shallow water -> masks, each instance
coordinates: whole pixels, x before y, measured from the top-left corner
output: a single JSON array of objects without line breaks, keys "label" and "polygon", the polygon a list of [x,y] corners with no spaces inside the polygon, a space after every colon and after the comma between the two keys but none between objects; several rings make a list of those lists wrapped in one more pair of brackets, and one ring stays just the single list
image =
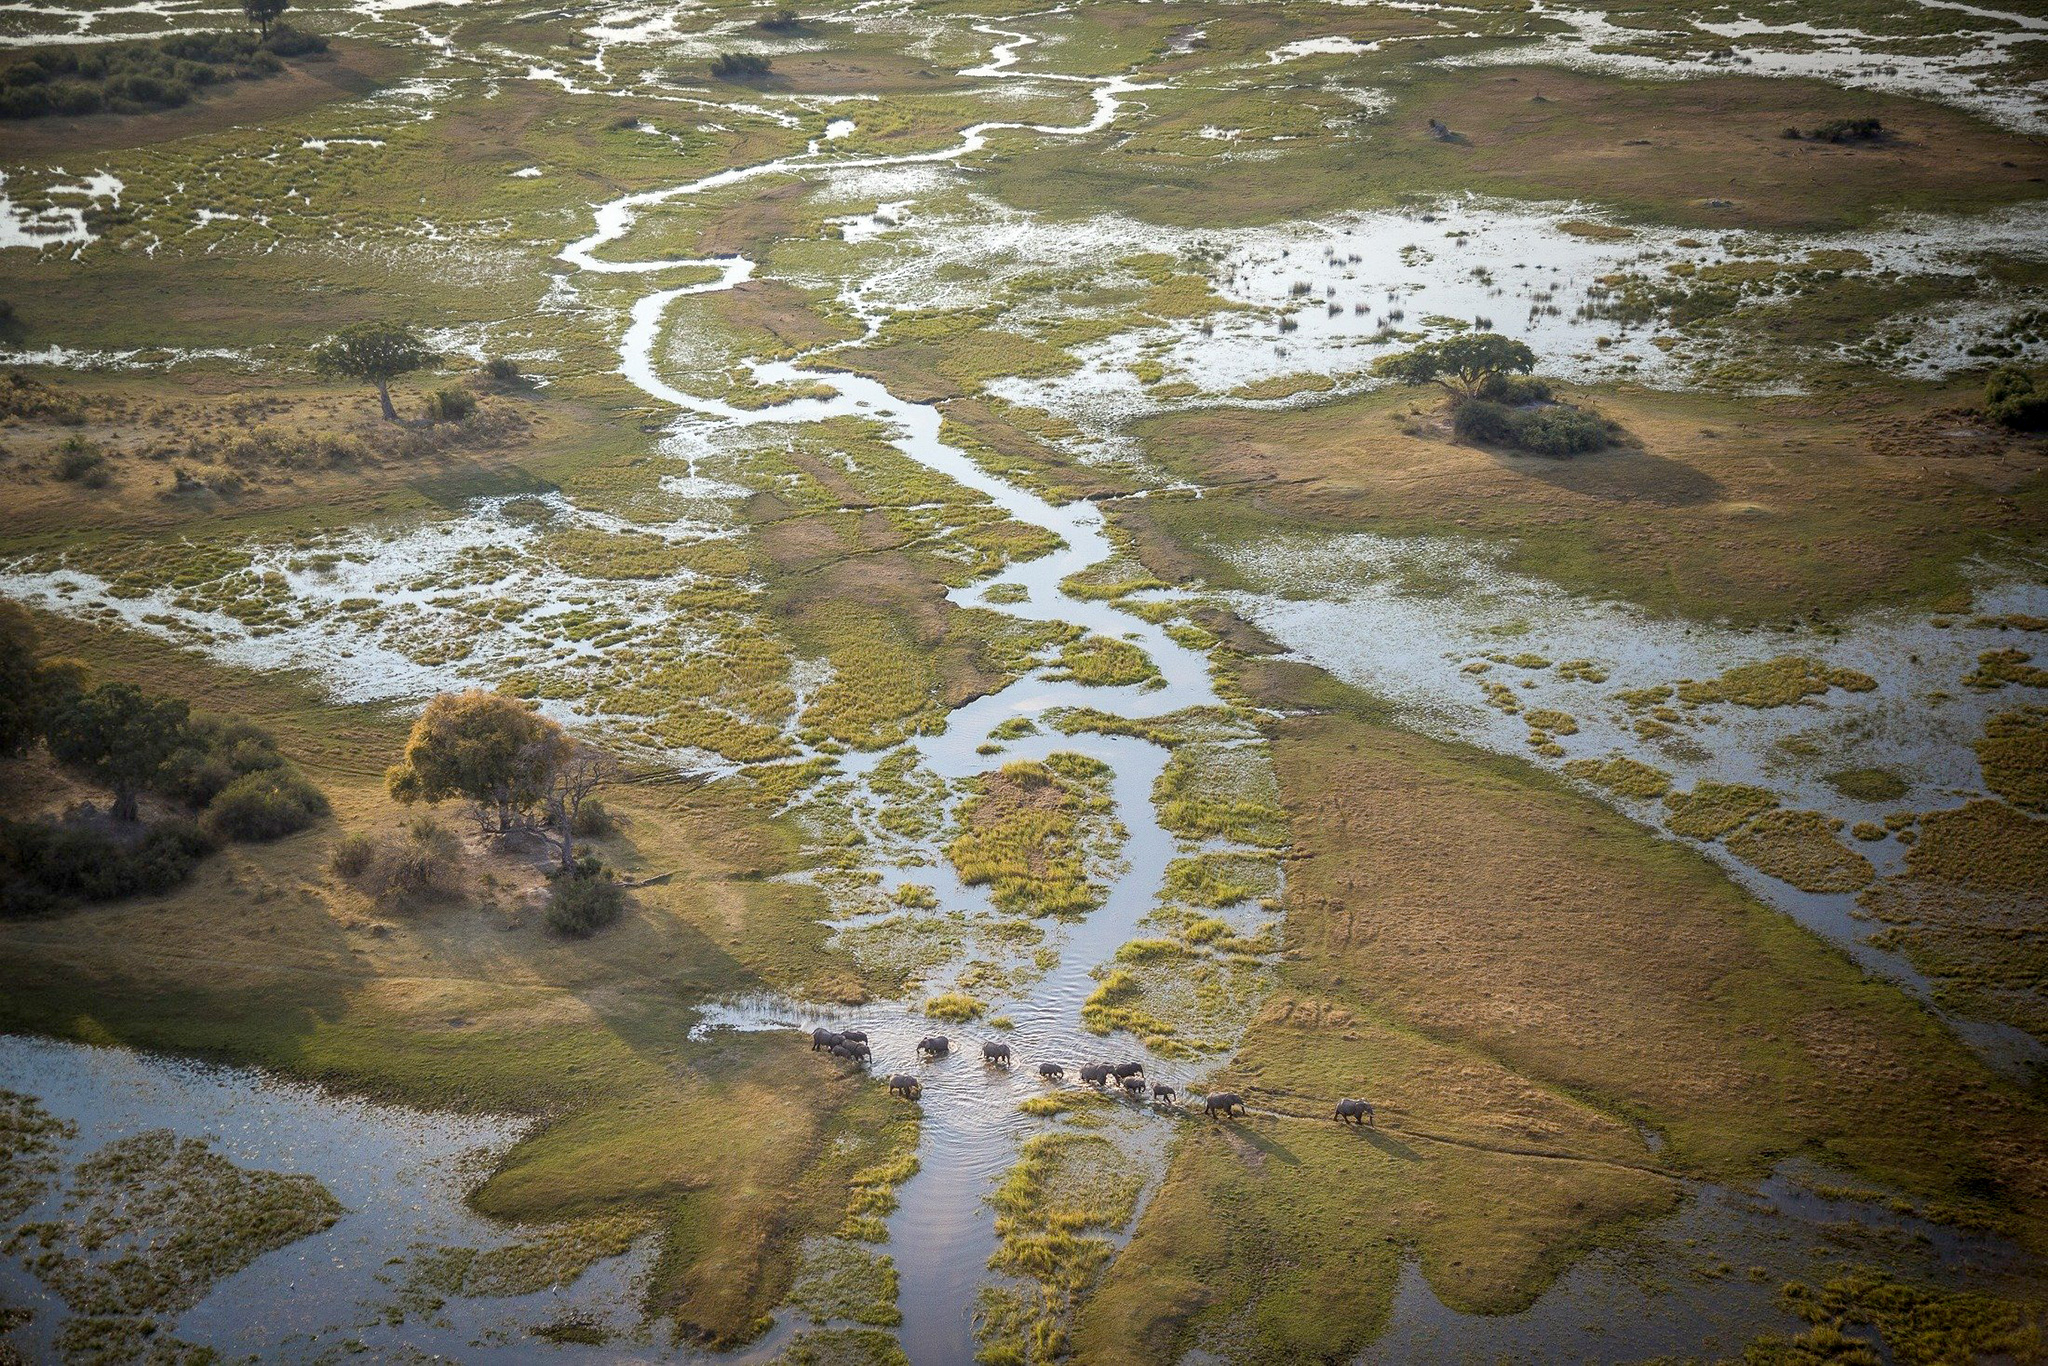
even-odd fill
[{"label": "shallow water", "polygon": [[[371,1353],[439,1352],[461,1360],[520,1360],[533,1354],[525,1328],[550,1321],[568,1307],[606,1323],[623,1338],[605,1357],[629,1358],[639,1317],[636,1283],[646,1264],[647,1249],[592,1269],[573,1287],[519,1297],[451,1301],[436,1314],[412,1312],[393,1324],[386,1313],[399,1304],[408,1262],[424,1251],[451,1246],[490,1248],[515,1242],[519,1232],[480,1218],[463,1207],[467,1191],[528,1128],[524,1119],[434,1114],[339,1097],[251,1069],[220,1067],[120,1050],[0,1035],[0,1088],[34,1095],[53,1116],[76,1123],[80,1136],[59,1146],[66,1167],[112,1140],[159,1128],[207,1141],[241,1167],[313,1175],[347,1210],[331,1228],[269,1253],[219,1283],[200,1304],[164,1326],[176,1337],[235,1357],[252,1353],[266,1360],[309,1360],[353,1339]],[[29,1338],[42,1359],[55,1359],[49,1340],[65,1318],[64,1305],[13,1257],[0,1259],[0,1300],[35,1310]],[[28,1219],[57,1217],[65,1183],[58,1182]]]}]

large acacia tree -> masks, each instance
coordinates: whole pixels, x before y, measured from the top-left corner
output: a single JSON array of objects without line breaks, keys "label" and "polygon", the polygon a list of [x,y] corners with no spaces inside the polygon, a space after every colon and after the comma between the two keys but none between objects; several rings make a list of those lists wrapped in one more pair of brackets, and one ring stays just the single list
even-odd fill
[{"label": "large acacia tree", "polygon": [[422,368],[437,359],[422,339],[404,324],[369,322],[343,329],[314,350],[313,357],[316,368],[322,373],[370,382],[376,386],[385,420],[396,421],[398,416],[390,397],[389,383],[396,376]]},{"label": "large acacia tree", "polygon": [[1373,366],[1374,373],[1410,385],[1439,384],[1458,398],[1474,398],[1494,379],[1510,374],[1528,374],[1534,367],[1536,356],[1526,344],[1493,332],[1463,334],[1380,358]]},{"label": "large acacia tree", "polygon": [[387,772],[389,792],[403,803],[465,798],[477,808],[483,828],[499,833],[538,828],[555,846],[563,870],[574,870],[575,817],[595,790],[617,772],[611,757],[568,736],[561,727],[523,702],[492,691],[475,689],[456,694],[440,694],[427,705],[411,732],[400,763]]}]

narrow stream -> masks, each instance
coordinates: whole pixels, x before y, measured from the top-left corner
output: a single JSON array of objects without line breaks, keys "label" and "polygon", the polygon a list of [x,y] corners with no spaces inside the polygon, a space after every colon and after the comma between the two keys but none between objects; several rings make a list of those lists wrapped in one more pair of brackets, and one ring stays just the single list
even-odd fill
[{"label": "narrow stream", "polygon": [[[786,1000],[736,1003],[706,1011],[701,1027],[799,1028],[818,1023],[861,1024],[871,1034],[876,1075],[915,1070],[924,1082],[919,1173],[901,1188],[888,1243],[900,1273],[901,1342],[913,1363],[958,1363],[974,1356],[973,1310],[996,1241],[986,1196],[1040,1122],[1018,1113],[1019,1101],[1046,1090],[1036,1065],[1053,1060],[1072,1070],[1093,1058],[1142,1059],[1152,1077],[1179,1084],[1183,1070],[1120,1040],[1112,1044],[1081,1029],[1080,1007],[1096,985],[1090,970],[1108,962],[1150,911],[1178,845],[1155,818],[1150,791],[1168,757],[1161,747],[1131,737],[1043,734],[1009,744],[1002,759],[1038,759],[1065,749],[1109,764],[1115,816],[1129,832],[1106,904],[1061,935],[1059,962],[1019,997],[991,1002],[1012,1028],[952,1030],[953,1053],[929,1065],[917,1060],[916,1040],[945,1029],[897,1004],[856,1011],[813,1009]],[[1017,49],[1037,40],[983,25],[978,30],[1000,38],[988,63],[961,74],[1079,83],[1093,87],[1094,116],[1072,127],[994,122],[973,125],[946,151],[822,162],[821,138],[799,156],[728,170],[676,187],[624,196],[595,209],[596,231],[564,249],[560,259],[592,273],[612,275],[694,269],[717,271],[716,280],[653,291],[634,302],[621,346],[621,372],[642,391],[700,421],[746,428],[859,417],[882,424],[907,458],[987,497],[1014,519],[1058,534],[1058,550],[948,595],[955,601],[1034,621],[1061,621],[1138,644],[1160,670],[1165,686],[1103,688],[1030,678],[954,709],[943,732],[905,742],[926,768],[952,783],[995,766],[975,749],[1004,720],[1067,705],[1139,719],[1219,703],[1204,656],[1174,642],[1160,626],[1061,590],[1062,579],[1112,556],[1101,509],[1085,501],[1059,506],[988,472],[942,438],[938,409],[899,398],[875,379],[807,368],[799,362],[750,362],[757,383],[822,385],[833,393],[751,410],[691,394],[661,374],[654,358],[666,312],[679,297],[734,288],[753,277],[756,265],[745,257],[616,261],[598,253],[629,233],[646,208],[761,176],[814,168],[879,167],[954,160],[980,149],[995,130],[1013,129],[1057,136],[1092,133],[1116,118],[1122,95],[1145,88],[1125,78],[1038,76],[1014,71]],[[985,891],[963,885],[941,857],[915,871],[948,909],[990,909]],[[858,779],[897,749],[845,756],[840,771]],[[1013,1049],[1008,1070],[982,1061],[981,1039],[999,1038]],[[1167,1119],[1161,1118],[1154,1150],[1164,1147]]]}]

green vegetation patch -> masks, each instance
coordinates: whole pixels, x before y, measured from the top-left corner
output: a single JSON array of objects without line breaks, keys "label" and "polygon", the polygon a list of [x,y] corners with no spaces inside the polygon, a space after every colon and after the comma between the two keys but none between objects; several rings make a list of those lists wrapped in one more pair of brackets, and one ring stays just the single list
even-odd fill
[{"label": "green vegetation patch", "polygon": [[1043,762],[1019,761],[976,779],[957,817],[962,832],[946,847],[949,859],[967,885],[988,885],[996,908],[1018,915],[1076,917],[1095,909],[1107,895],[1107,888],[1088,877],[1088,825],[1099,827],[1109,817],[1108,766],[1082,755],[1062,751]]},{"label": "green vegetation patch", "polygon": [[1855,891],[1870,884],[1876,874],[1866,857],[1840,842],[1828,817],[1821,812],[1774,810],[1764,813],[1725,840],[1730,851],[1754,868],[1806,891],[1820,893]]},{"label": "green vegetation patch", "polygon": [[977,1331],[983,1345],[978,1360],[993,1363],[1052,1362],[1069,1355],[1068,1329],[1076,1306],[1108,1264],[1115,1250],[1101,1233],[1121,1228],[1132,1216],[1145,1179],[1144,1169],[1102,1135],[1065,1130],[1031,1137],[989,1202],[996,1212],[997,1251],[990,1261],[990,1269],[1037,1283],[1035,1293],[1001,1286],[984,1289],[977,1313]]},{"label": "green vegetation patch", "polygon": [[201,1139],[180,1140],[169,1130],[153,1130],[111,1142],[76,1166],[61,1219],[20,1227],[6,1244],[80,1319],[168,1319],[200,1302],[215,1284],[269,1252],[330,1227],[345,1210],[313,1177],[240,1169]]},{"label": "green vegetation patch", "polygon": [[1088,635],[1063,647],[1058,657],[1058,669],[1047,676],[1054,681],[1072,681],[1088,686],[1114,687],[1136,685],[1160,677],[1158,669],[1144,652],[1133,644],[1097,633]]},{"label": "green vegetation patch", "polygon": [[1284,847],[1288,839],[1288,818],[1279,803],[1278,785],[1263,747],[1201,741],[1180,744],[1156,781],[1152,795],[1162,827],[1185,840],[1218,837],[1270,848]]},{"label": "green vegetation patch", "polygon": [[2048,811],[2048,706],[2029,705],[1995,714],[1987,719],[1984,737],[1974,743],[1986,785],[1993,792],[2020,807],[2037,812]]},{"label": "green vegetation patch", "polygon": [[895,1338],[884,1330],[863,1328],[810,1330],[796,1334],[781,1354],[774,1358],[772,1366],[908,1366],[908,1358]]},{"label": "green vegetation patch", "polygon": [[1208,853],[1175,859],[1166,867],[1162,897],[1207,909],[1221,908],[1257,896],[1271,895],[1279,889],[1278,868],[1271,859],[1229,853]]},{"label": "green vegetation patch", "polygon": [[1689,838],[1712,840],[1727,834],[1755,816],[1778,805],[1778,798],[1767,790],[1743,784],[1701,782],[1690,793],[1669,793],[1664,800],[1670,814],[1666,823],[1673,832]]},{"label": "green vegetation patch", "polygon": [[1905,796],[1909,788],[1904,779],[1888,769],[1867,767],[1841,770],[1824,775],[1829,786],[1842,795],[1853,800],[1867,802],[1894,802]]},{"label": "green vegetation patch", "polygon": [[1809,696],[1824,694],[1833,687],[1855,692],[1872,691],[1877,685],[1874,679],[1855,670],[1827,665],[1802,656],[1787,655],[1728,669],[1712,681],[1681,680],[1676,686],[1679,700],[1696,705],[1724,702],[1760,709],[1792,705]]},{"label": "green vegetation patch", "polygon": [[597,1262],[623,1255],[652,1225],[645,1215],[615,1214],[570,1221],[546,1227],[535,1236],[504,1246],[481,1250],[465,1247],[446,1248],[420,1259],[411,1278],[411,1290],[441,1295],[470,1297],[526,1295],[573,1282]]},{"label": "green vegetation patch", "polygon": [[1672,778],[1669,773],[1625,756],[1616,755],[1604,760],[1585,759],[1573,760],[1563,766],[1568,775],[1588,781],[1622,795],[1646,800],[1663,796],[1670,789]]},{"label": "green vegetation patch", "polygon": [[[2042,1307],[1973,1291],[1957,1291],[1909,1284],[1870,1268],[1857,1268],[1815,1287],[1796,1282],[1784,1286],[1781,1299],[1789,1310],[1821,1332],[1867,1327],[1877,1329],[1892,1360],[1927,1363],[1972,1362],[1986,1359],[2039,1360],[2043,1342]],[[1803,1360],[1849,1362],[1878,1358],[1853,1337],[1836,1351],[1802,1356],[1795,1350],[1776,1359],[1788,1362]]]},{"label": "green vegetation patch", "polygon": [[9,1223],[23,1215],[42,1199],[59,1168],[56,1153],[58,1141],[76,1137],[76,1125],[51,1116],[34,1097],[0,1088],[0,1223]]},{"label": "green vegetation patch", "polygon": [[1963,678],[1963,683],[1974,689],[1989,691],[2011,684],[2034,687],[2048,687],[2048,670],[2031,663],[2032,654],[2016,649],[2001,649],[1980,653],[1977,668]]},{"label": "green vegetation patch", "polygon": [[841,1238],[821,1238],[807,1243],[787,1302],[817,1322],[838,1320],[876,1327],[890,1327],[902,1321],[896,1305],[898,1277],[893,1258],[869,1251],[858,1243]]}]

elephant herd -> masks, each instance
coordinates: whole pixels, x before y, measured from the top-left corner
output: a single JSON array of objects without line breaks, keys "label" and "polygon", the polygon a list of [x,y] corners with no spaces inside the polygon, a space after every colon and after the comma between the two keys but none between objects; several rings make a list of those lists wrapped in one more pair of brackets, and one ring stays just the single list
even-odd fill
[{"label": "elephant herd", "polygon": [[[1078,1068],[1079,1081],[1105,1090],[1113,1083],[1134,1101],[1144,1102],[1149,1088],[1142,1062],[1130,1061],[1119,1063],[1087,1063]],[[828,1051],[832,1056],[865,1065],[873,1060],[866,1032],[857,1029],[836,1031],[820,1026],[811,1030],[812,1051]],[[1232,1092],[1212,1092],[1204,1098],[1204,1113],[1210,1117],[1249,1114],[1242,1096]],[[1361,1099],[1340,1099],[1333,1118],[1362,1126],[1376,1123],[1372,1105]],[[889,1078],[889,1094],[916,1101],[922,1091],[922,1081],[912,1073],[896,1073]],[[915,1047],[920,1060],[932,1060],[950,1055],[952,1042],[946,1035],[931,1035],[920,1039]],[[1012,1049],[1006,1042],[984,1041],[981,1048],[984,1063],[1007,1068],[1012,1064]],[[1150,1099],[1154,1105],[1173,1106],[1177,1093],[1171,1085],[1149,1082]],[[1067,1070],[1057,1062],[1040,1062],[1037,1067],[1038,1075],[1048,1082],[1063,1083]]]}]

